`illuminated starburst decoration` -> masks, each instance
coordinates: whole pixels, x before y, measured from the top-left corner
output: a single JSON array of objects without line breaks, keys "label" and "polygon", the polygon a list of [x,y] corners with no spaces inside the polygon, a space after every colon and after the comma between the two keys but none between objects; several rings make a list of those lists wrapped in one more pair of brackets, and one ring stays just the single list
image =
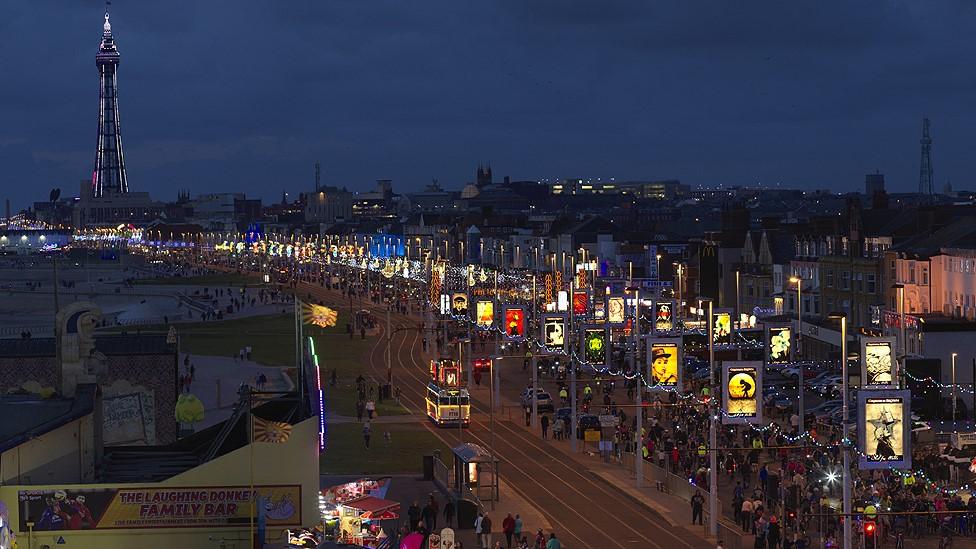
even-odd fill
[{"label": "illuminated starburst decoration", "polygon": [[479,281],[483,283],[487,282],[488,279],[486,271],[483,267],[482,269],[479,277]]},{"label": "illuminated starburst decoration", "polygon": [[333,327],[337,324],[337,312],[329,307],[313,304],[307,304],[303,306],[303,318],[305,323],[324,328]]}]

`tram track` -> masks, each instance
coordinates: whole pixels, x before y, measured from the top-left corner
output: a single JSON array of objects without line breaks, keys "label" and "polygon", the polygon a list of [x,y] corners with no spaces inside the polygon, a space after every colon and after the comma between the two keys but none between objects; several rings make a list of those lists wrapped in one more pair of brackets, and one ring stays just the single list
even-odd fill
[{"label": "tram track", "polygon": [[[580,464],[558,450],[538,441],[523,429],[509,425],[498,419],[497,424],[506,434],[495,438],[495,447],[501,446],[498,458],[509,468],[501,475],[519,495],[532,504],[556,527],[564,539],[568,537],[587,547],[608,546],[633,547],[635,543],[649,547],[684,547],[690,549],[707,546],[703,540],[696,544],[689,543],[692,533],[680,536],[671,531],[668,523],[656,513],[607,485],[604,481],[591,478],[580,472]],[[416,387],[426,387],[426,368],[416,349],[421,334],[414,332],[411,340],[409,331],[398,331],[391,340],[391,345],[396,345],[396,361],[399,368],[398,377],[408,376],[415,384],[401,384],[401,404],[422,421],[426,429],[450,446],[459,443],[463,437],[487,447],[485,434],[489,428],[480,415],[489,413],[486,406],[472,399],[472,408],[478,415],[472,415],[471,425],[461,437],[451,430],[437,429],[427,421],[424,393]],[[371,350],[369,365],[374,372],[386,370],[381,358],[377,361],[376,352],[385,342],[385,327],[381,327],[381,335]],[[407,316],[396,314],[396,329],[416,324]],[[385,313],[382,307],[368,307],[372,311]],[[592,509],[591,513],[580,512],[579,507]],[[626,530],[624,536],[614,529]],[[594,513],[606,514],[602,517],[594,517]],[[404,352],[409,338],[409,351]],[[580,522],[588,527],[581,530]]]}]

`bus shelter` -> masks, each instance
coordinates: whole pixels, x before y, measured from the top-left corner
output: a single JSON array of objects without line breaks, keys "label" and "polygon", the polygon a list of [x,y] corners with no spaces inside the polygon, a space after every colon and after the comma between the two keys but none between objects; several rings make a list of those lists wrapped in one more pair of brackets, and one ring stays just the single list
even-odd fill
[{"label": "bus shelter", "polygon": [[473,495],[480,501],[497,501],[499,492],[498,475],[498,462],[487,449],[477,444],[471,443],[464,443],[453,448],[454,460],[454,476],[455,484],[459,498],[468,493]]}]

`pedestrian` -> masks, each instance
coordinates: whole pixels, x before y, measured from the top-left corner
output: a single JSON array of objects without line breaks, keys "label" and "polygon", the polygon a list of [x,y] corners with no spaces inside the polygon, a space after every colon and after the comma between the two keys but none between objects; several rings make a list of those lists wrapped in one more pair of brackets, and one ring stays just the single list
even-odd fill
[{"label": "pedestrian", "polygon": [[518,513],[515,515],[513,535],[516,539],[520,539],[525,540],[522,536],[523,522]]},{"label": "pedestrian", "polygon": [[435,531],[437,527],[436,523],[438,514],[440,510],[439,505],[433,493],[432,495],[431,493],[427,507],[431,510],[430,517],[430,521],[424,521],[428,524],[431,531]]},{"label": "pedestrian", "polygon": [[491,532],[492,522],[489,516],[485,514],[482,519],[481,524],[481,543],[483,549],[488,549],[491,545],[492,541],[491,536]]},{"label": "pedestrian", "polygon": [[357,422],[362,422],[363,416],[365,412],[365,403],[361,400],[357,400],[356,406]]},{"label": "pedestrian", "polygon": [[768,545],[768,549],[778,549],[781,535],[779,525],[776,516],[770,516],[768,525],[766,529],[766,537]]},{"label": "pedestrian", "polygon": [[365,448],[370,449],[370,443],[371,429],[369,421],[364,423],[363,431],[362,429]]},{"label": "pedestrian", "polygon": [[506,546],[510,549],[511,547],[512,540],[515,530],[515,520],[509,512],[505,518],[502,523],[502,530],[506,540]]},{"label": "pedestrian", "polygon": [[725,549],[723,543],[720,539],[717,544],[716,549]]},{"label": "pedestrian", "polygon": [[543,415],[540,420],[541,424],[542,434],[543,439],[547,439],[548,435],[549,419],[547,415]]},{"label": "pedestrian", "polygon": [[375,402],[371,399],[366,401],[365,407],[369,421],[373,419],[375,414]]},{"label": "pedestrian", "polygon": [[407,513],[410,527],[410,531],[416,531],[418,524],[421,519],[421,515],[422,513],[417,501],[413,501],[408,509]]},{"label": "pedestrian", "polygon": [[445,527],[449,528],[452,526],[455,512],[455,504],[447,503],[444,508],[443,514],[445,522]]},{"label": "pedestrian", "polygon": [[484,515],[479,511],[477,516],[474,522],[474,528],[475,534],[479,544],[482,544],[482,549],[485,546],[482,543],[482,536],[481,538],[483,519],[484,521]]},{"label": "pedestrian", "polygon": [[550,533],[549,539],[546,544],[545,549],[561,549],[561,544],[554,533]]},{"label": "pedestrian", "polygon": [[753,511],[753,501],[747,497],[743,502],[741,506],[740,516],[743,532],[747,533],[750,531],[753,519],[752,517]]},{"label": "pedestrian", "polygon": [[698,524],[703,524],[703,510],[704,498],[699,490],[697,490],[691,499],[692,515],[692,524],[696,524],[696,518]]},{"label": "pedestrian", "polygon": [[546,539],[542,529],[539,529],[537,532],[534,544],[535,549],[545,549],[546,543]]}]

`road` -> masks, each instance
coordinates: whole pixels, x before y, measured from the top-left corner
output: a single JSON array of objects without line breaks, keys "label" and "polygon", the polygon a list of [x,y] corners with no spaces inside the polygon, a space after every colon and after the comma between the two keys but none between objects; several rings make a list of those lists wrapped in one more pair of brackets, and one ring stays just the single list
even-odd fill
[{"label": "road", "polygon": [[[517,493],[545,515],[568,548],[593,547],[695,549],[712,546],[702,538],[685,529],[675,529],[661,516],[583,469],[579,462],[510,421],[496,419],[495,449],[500,460],[500,475]],[[395,333],[392,341],[394,374],[401,389],[401,403],[442,440],[452,447],[460,442],[457,429],[437,429],[426,420],[424,399],[428,373],[428,358],[422,353],[421,334],[416,330],[403,330]],[[471,427],[462,432],[463,441],[490,447],[487,404],[474,399]],[[378,380],[385,378],[385,335],[381,335],[372,349],[369,364]],[[336,307],[343,305],[343,298],[336,292],[307,285],[300,289]],[[392,320],[393,328],[417,326],[418,318],[394,314]],[[371,307],[381,321],[386,316],[385,306]],[[502,507],[498,514],[506,513]]]}]

